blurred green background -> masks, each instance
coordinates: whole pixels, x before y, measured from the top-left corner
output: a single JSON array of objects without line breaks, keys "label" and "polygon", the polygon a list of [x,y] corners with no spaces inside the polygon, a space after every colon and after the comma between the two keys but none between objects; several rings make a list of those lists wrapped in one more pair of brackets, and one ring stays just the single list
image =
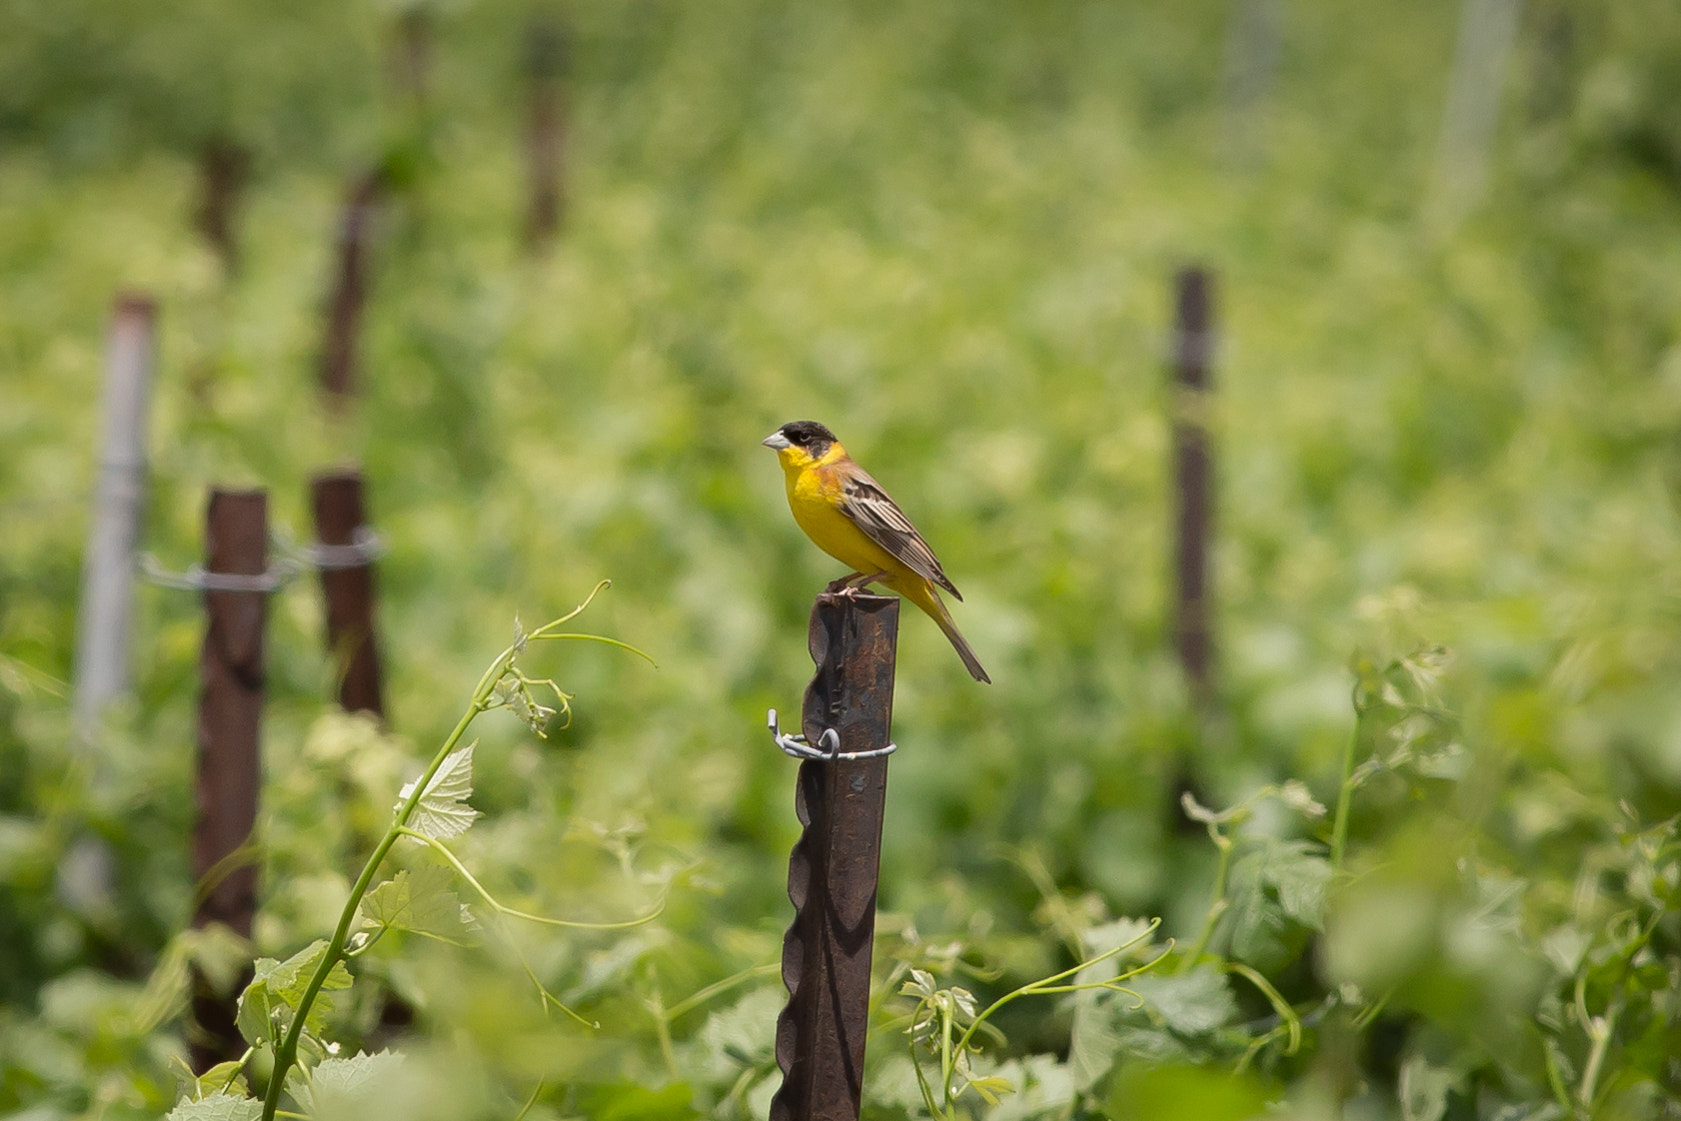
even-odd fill
[{"label": "blurred green background", "polygon": [[[185,1027],[134,1011],[193,906],[188,856],[200,609],[191,594],[141,589],[133,692],[100,733],[92,778],[73,761],[65,702],[98,423],[105,319],[118,289],[155,293],[162,312],[146,549],[176,569],[198,558],[208,485],[266,485],[277,523],[306,538],[308,475],[355,460],[389,551],[379,570],[392,740],[324,715],[333,684],[312,580],[271,602],[259,953],[284,957],[328,930],[396,788],[428,757],[513,625],[562,614],[604,576],[615,584],[581,621],[649,651],[660,668],[580,645],[536,661],[576,697],[576,722],[543,742],[495,713],[482,722],[474,804],[487,815],[456,849],[486,883],[542,914],[620,918],[671,885],[658,922],[616,935],[500,929],[468,950],[413,941],[365,961],[335,1038],[407,1051],[416,1116],[555,1117],[760,1116],[778,1078],[767,1049],[781,985],[764,970],[674,1019],[650,1011],[779,957],[794,770],[761,731],[766,707],[794,710],[807,678],[805,613],[836,566],[797,534],[764,435],[787,419],[821,419],[905,506],[966,595],[954,614],[998,684],[974,686],[933,625],[907,612],[900,648],[877,972],[959,942],[942,980],[993,995],[1071,964],[1112,918],[1160,916],[1181,952],[1140,1011],[1124,998],[1018,1001],[988,1052],[1020,1091],[974,1117],[1343,1115],[1378,1118],[1676,1116],[1681,1104],[1681,929],[1669,904],[1681,881],[1670,817],[1681,810],[1681,318],[1681,10],[1662,0],[1471,2],[1516,18],[1486,147],[1440,141],[1465,10],[1457,3],[734,0],[339,2],[0,0],[0,1117],[157,1117],[175,1102]],[[1192,707],[1171,643],[1171,275],[1192,261],[1216,272],[1216,701]],[[325,414],[314,384],[339,208],[352,178],[386,169],[360,363],[366,393],[350,417]],[[565,215],[550,247],[525,246],[527,58],[535,25],[567,29]],[[1180,792],[1220,809],[1292,778],[1333,807],[1354,736],[1347,861],[1327,863],[1330,822],[1254,802],[1228,876]],[[232,270],[194,224],[204,149],[220,141],[249,153]],[[888,1002],[871,1046],[868,1116],[924,1116]],[[115,856],[115,892],[88,899],[64,883],[65,853],[92,834]],[[543,1015],[518,956],[599,1030]],[[1289,1019],[1231,963],[1262,975],[1307,1028],[1294,1047],[1273,1030]],[[1212,990],[1183,952],[1207,924]],[[406,1028],[378,1023],[390,992],[414,1010]]]}]

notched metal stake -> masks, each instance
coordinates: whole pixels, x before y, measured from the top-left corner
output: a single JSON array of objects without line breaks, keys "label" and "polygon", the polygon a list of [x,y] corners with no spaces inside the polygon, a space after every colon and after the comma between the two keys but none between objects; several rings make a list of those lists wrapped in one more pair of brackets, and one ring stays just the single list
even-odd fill
[{"label": "notched metal stake", "polygon": [[890,737],[899,601],[889,597],[823,594],[814,604],[808,642],[817,669],[804,699],[801,736],[784,736],[771,713],[772,734],[783,750],[802,759],[797,779],[796,812],[805,829],[790,855],[789,894],[796,914],[784,940],[783,979],[791,995],[777,1023],[776,1056],[785,1078],[771,1104],[770,1121],[856,1121],[860,1114],[880,849]]}]

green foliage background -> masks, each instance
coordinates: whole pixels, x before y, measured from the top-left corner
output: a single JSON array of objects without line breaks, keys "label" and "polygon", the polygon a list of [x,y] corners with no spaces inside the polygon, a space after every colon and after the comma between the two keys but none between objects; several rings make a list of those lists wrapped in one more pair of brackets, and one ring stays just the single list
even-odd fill
[{"label": "green foliage background", "polygon": [[[1311,1021],[1305,1047],[1263,1046],[1239,1083],[1227,1075],[1270,1007],[1227,973],[1198,995],[1189,962],[1141,1013],[1117,1000],[1106,1062],[1067,1094],[1080,1004],[1020,1001],[1000,1021],[1019,1088],[988,1116],[1246,1116],[1263,1100],[1315,1117],[1350,1101],[1380,1117],[1676,1116],[1681,1090],[1674,814],[1681,810],[1681,534],[1675,510],[1681,413],[1681,15],[1660,0],[1526,6],[1483,205],[1445,228],[1422,219],[1459,5],[1287,4],[1277,82],[1265,106],[1234,122],[1220,92],[1232,4],[1071,0],[572,3],[566,218],[551,253],[523,252],[523,45],[532,4],[492,0],[431,5],[0,0],[0,945],[0,1109],[35,1118],[158,1116],[175,1101],[179,1022],[137,1028],[135,1003],[188,914],[197,610],[190,595],[142,590],[135,699],[109,722],[90,771],[72,761],[64,699],[98,415],[103,322],[116,289],[151,290],[163,308],[148,549],[178,568],[197,556],[206,485],[267,485],[276,521],[302,536],[306,476],[348,458],[364,463],[388,555],[379,569],[392,724],[415,748],[321,716],[332,682],[307,581],[272,601],[259,952],[284,958],[329,929],[362,853],[511,625],[562,613],[604,575],[616,585],[584,621],[653,653],[659,671],[588,648],[543,656],[578,704],[574,725],[537,744],[517,722],[486,720],[464,862],[531,911],[603,920],[635,913],[658,879],[674,885],[660,921],[626,935],[520,932],[471,950],[416,943],[370,959],[339,1033],[373,1049],[386,990],[418,1010],[400,1035],[420,1115],[511,1116],[541,1082],[534,1116],[673,1117],[763,1109],[778,981],[768,974],[668,1021],[651,1012],[779,955],[793,772],[760,731],[766,707],[794,708],[809,672],[802,639],[810,598],[835,568],[796,533],[763,435],[789,418],[823,419],[907,508],[966,594],[956,616],[998,684],[974,687],[933,626],[904,621],[881,901],[888,926],[1002,971],[998,992],[1065,967],[1112,917],[1161,915],[1183,949],[1205,924],[1219,853],[1176,800],[1183,782],[1219,808],[1291,778],[1334,805],[1344,748],[1394,763],[1353,791],[1349,859],[1318,904],[1289,893],[1324,860],[1328,828],[1256,803],[1207,950],[1256,969]],[[1168,276],[1192,259],[1218,269],[1219,714],[1198,720],[1179,680],[1168,619]],[[312,373],[337,212],[348,178],[377,163],[393,169],[363,347],[366,399],[350,421],[321,413]],[[233,277],[192,227],[199,145],[216,135],[254,153]],[[434,28],[431,86],[418,104],[391,78],[396,27],[415,10]],[[872,1042],[871,1115],[919,1115],[893,1031]],[[94,834],[115,854],[115,897],[84,899],[66,854]],[[551,989],[601,1028],[544,1017],[514,948]],[[1444,668],[1398,661],[1436,643],[1453,651]],[[1354,732],[1354,681],[1371,703]],[[1450,714],[1422,734],[1419,708]]]}]

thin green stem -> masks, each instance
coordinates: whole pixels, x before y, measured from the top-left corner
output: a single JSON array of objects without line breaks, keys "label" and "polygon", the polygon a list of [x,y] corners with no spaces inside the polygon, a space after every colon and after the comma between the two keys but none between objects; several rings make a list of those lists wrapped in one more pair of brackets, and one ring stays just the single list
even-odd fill
[{"label": "thin green stem", "polygon": [[681,1079],[675,1056],[673,1042],[669,1027],[670,1022],[658,987],[655,983],[652,987],[652,995],[645,1001],[654,1021],[657,1040],[662,1058],[673,1081]]},{"label": "thin green stem", "polygon": [[514,1117],[512,1121],[522,1121],[529,1114],[546,1087],[546,1081],[540,1080],[529,1096],[520,1110]]},{"label": "thin green stem", "polygon": [[1289,1042],[1284,1051],[1284,1055],[1294,1055],[1301,1045],[1302,1027],[1300,1018],[1291,1006],[1265,977],[1249,966],[1239,962],[1226,962],[1225,971],[1240,974],[1263,993],[1281,1019],[1283,1028],[1287,1031]]},{"label": "thin green stem", "polygon": [[1333,873],[1340,873],[1346,848],[1347,834],[1353,788],[1352,783],[1355,756],[1360,739],[1362,718],[1360,707],[1356,698],[1354,725],[1346,742],[1342,759],[1341,772],[1337,803],[1334,815],[1330,856]]},{"label": "thin green stem", "polygon": [[545,633],[537,632],[529,636],[532,640],[541,641],[575,640],[592,641],[622,649],[635,654],[645,660],[652,666],[658,668],[657,662],[647,653],[632,645],[621,641],[603,636],[579,633]]},{"label": "thin green stem", "polygon": [[1211,893],[1211,902],[1204,923],[1190,949],[1181,961],[1179,968],[1192,967],[1203,954],[1220,918],[1228,907],[1228,902],[1225,897],[1235,843],[1229,838],[1214,832],[1211,825],[1210,830],[1219,852],[1215,881]]},{"label": "thin green stem", "polygon": [[941,1038],[941,1061],[943,1098],[948,1114],[953,1104],[952,1077],[954,1069],[954,1063],[952,1055],[952,1038],[953,1024],[950,1003],[948,1001],[939,1007]]},{"label": "thin green stem", "polygon": [[1174,949],[1171,940],[1157,957],[1111,979],[1099,982],[1061,986],[1056,983],[1115,956],[1128,949],[1153,933],[1161,925],[1159,919],[1152,921],[1148,928],[1132,939],[1097,956],[1056,974],[1029,983],[998,999],[978,1016],[959,1040],[957,1045],[960,1053],[968,1046],[975,1032],[998,1011],[1016,999],[1029,995],[1043,995],[1099,989],[1130,992],[1122,987],[1120,983],[1146,972],[1162,961]]},{"label": "thin green stem", "polygon": [[583,1027],[593,1030],[600,1030],[601,1023],[587,1019],[558,999],[541,981],[536,975],[518,944],[510,937],[509,942],[527,977],[539,994],[540,1001],[546,1019],[551,1005]]},{"label": "thin green stem", "polygon": [[604,923],[564,920],[538,915],[507,906],[501,903],[474,877],[451,851],[437,839],[402,826],[397,832],[402,836],[423,842],[441,855],[497,914],[543,925],[575,929],[604,930],[626,929],[645,924],[656,918],[663,912],[665,901],[663,896],[651,912],[631,920]]},{"label": "thin green stem", "polygon": [[1586,1026],[1592,1045],[1584,1066],[1579,1093],[1579,1100],[1584,1110],[1591,1110],[1602,1065],[1615,1031],[1616,1022],[1622,1010],[1620,998],[1609,1004],[1603,1017],[1593,1019]]},{"label": "thin green stem", "polygon": [[780,972],[780,963],[768,963],[750,967],[724,979],[703,988],[684,1000],[665,1009],[664,1013],[669,1020],[673,1021],[719,994],[756,977],[773,975]]},{"label": "thin green stem", "polygon": [[921,1068],[921,1064],[916,1061],[915,1047],[916,1043],[914,1037],[911,1044],[912,1064],[924,1102],[931,1117],[941,1117],[942,1111],[935,1102],[931,1088]]},{"label": "thin green stem", "polygon": [[1541,1035],[1541,1046],[1548,1082],[1556,1100],[1560,1105],[1567,1116],[1574,1115],[1576,1111],[1564,1082],[1555,1054],[1553,1041],[1548,1037]]},{"label": "thin green stem", "polygon": [[[391,928],[383,925],[377,928],[356,946],[345,950],[345,956],[347,960],[359,957],[375,946]],[[451,941],[447,939],[439,939],[443,941]]]}]

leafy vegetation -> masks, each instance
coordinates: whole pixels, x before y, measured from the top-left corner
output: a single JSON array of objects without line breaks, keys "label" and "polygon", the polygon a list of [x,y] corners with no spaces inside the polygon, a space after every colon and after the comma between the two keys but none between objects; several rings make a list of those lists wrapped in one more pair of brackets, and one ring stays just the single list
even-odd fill
[{"label": "leafy vegetation", "polygon": [[[789,522],[762,435],[797,416],[825,421],[907,508],[967,595],[958,619],[999,684],[974,687],[938,633],[907,617],[901,645],[865,1111],[874,1118],[1376,1116],[1409,1120],[1675,1116],[1681,1100],[1679,571],[1681,248],[1681,16],[1659,0],[1525,6],[1483,203],[1455,226],[1422,221],[1460,5],[1281,4],[1279,69],[1263,104],[1231,105],[1231,3],[570,2],[568,212],[548,254],[524,251],[522,36],[542,7],[514,0],[402,5],[0,0],[0,720],[0,1111],[37,1118],[256,1117],[292,1034],[290,1110],[316,1116],[677,1118],[764,1116],[771,1093],[793,775],[760,730],[766,707],[790,707],[810,673],[801,636],[811,596],[835,572]],[[305,476],[349,457],[364,463],[387,554],[379,569],[392,730],[324,708],[332,681],[314,589],[298,581],[272,601],[259,848],[262,907],[250,940],[188,929],[197,604],[164,587],[141,592],[134,691],[85,753],[72,744],[65,704],[107,307],[128,286],[156,292],[163,310],[148,549],[173,568],[198,556],[207,483],[268,485],[278,522],[302,536]],[[1170,649],[1167,276],[1193,258],[1217,268],[1217,700],[1191,704]],[[337,211],[349,182],[378,166],[387,177],[362,354],[365,395],[351,416],[321,411],[313,372]],[[649,651],[659,670],[580,646],[549,650],[498,696],[520,719],[483,722],[471,761],[410,746],[443,742],[512,617],[555,618],[610,574],[591,627]],[[195,969],[228,994],[255,967],[243,1012],[251,1062],[188,1075],[185,982]],[[232,272],[193,224],[203,151],[221,141],[250,153]],[[427,78],[403,78],[414,29],[430,29]],[[391,833],[402,787],[428,817]]]}]

